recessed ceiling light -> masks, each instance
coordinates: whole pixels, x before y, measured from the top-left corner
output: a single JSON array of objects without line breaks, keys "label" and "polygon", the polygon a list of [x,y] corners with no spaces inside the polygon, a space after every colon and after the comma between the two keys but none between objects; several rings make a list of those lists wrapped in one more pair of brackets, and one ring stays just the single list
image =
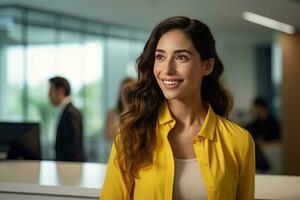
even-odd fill
[{"label": "recessed ceiling light", "polygon": [[291,25],[284,23],[280,22],[276,20],[259,15],[251,12],[245,11],[247,12],[243,12],[243,18],[248,21],[262,25],[276,30],[290,34],[295,34],[296,31],[294,27]]}]

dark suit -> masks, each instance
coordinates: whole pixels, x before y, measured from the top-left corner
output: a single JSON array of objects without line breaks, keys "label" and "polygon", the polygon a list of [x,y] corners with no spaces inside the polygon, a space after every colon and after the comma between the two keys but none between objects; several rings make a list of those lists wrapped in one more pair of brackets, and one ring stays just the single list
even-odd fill
[{"label": "dark suit", "polygon": [[61,118],[58,124],[57,131],[56,143],[55,147],[56,153],[56,160],[61,161],[84,161],[83,142],[83,133],[82,118],[81,114],[78,109],[76,109],[70,102],[62,112]]}]

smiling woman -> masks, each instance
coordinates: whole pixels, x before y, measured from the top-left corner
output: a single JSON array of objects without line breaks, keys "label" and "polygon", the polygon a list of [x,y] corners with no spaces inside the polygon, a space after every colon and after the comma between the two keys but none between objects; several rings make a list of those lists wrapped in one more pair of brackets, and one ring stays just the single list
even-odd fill
[{"label": "smiling woman", "polygon": [[164,94],[167,99],[180,99],[183,101],[187,101],[192,100],[197,102],[201,102],[201,94],[198,92],[201,91],[201,84],[203,77],[209,74],[213,69],[214,60],[211,58],[205,61],[202,61],[198,52],[193,46],[191,40],[186,37],[184,33],[179,30],[174,29],[168,32],[163,35],[158,42],[155,57],[154,70],[154,74],[160,87]]},{"label": "smiling woman", "polygon": [[215,50],[215,41],[208,27],[198,20],[185,17],[172,17],[161,22],[153,30],[138,60],[138,81],[126,88],[123,97],[128,109],[120,116],[119,131],[113,145],[108,165],[106,177],[101,195],[101,200],[116,199],[155,199],[159,200],[184,199],[240,199],[247,200],[254,199],[254,143],[247,131],[226,119],[232,106],[231,95],[220,85],[219,80],[224,68]]}]

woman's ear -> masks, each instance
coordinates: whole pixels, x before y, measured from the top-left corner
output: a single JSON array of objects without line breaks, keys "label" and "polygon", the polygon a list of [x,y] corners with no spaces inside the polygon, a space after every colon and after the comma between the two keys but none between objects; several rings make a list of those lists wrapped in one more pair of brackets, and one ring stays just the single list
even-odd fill
[{"label": "woman's ear", "polygon": [[213,70],[215,61],[213,58],[209,58],[209,59],[205,61],[204,66],[204,75],[206,76],[210,74]]}]

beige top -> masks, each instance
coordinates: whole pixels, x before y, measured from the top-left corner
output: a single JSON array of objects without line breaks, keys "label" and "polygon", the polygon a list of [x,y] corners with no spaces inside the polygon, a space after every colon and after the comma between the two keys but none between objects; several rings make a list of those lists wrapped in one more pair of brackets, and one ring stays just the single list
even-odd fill
[{"label": "beige top", "polygon": [[198,162],[196,158],[194,159],[174,159],[175,161],[175,173],[174,177],[173,196],[173,200],[206,200],[207,198],[206,190],[204,185],[203,178],[201,174]]}]

